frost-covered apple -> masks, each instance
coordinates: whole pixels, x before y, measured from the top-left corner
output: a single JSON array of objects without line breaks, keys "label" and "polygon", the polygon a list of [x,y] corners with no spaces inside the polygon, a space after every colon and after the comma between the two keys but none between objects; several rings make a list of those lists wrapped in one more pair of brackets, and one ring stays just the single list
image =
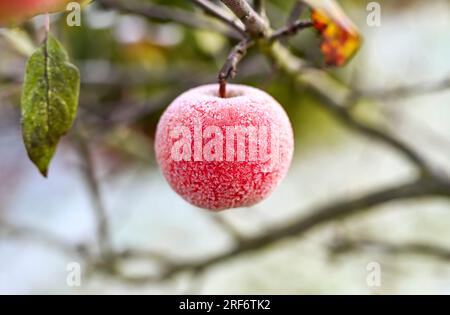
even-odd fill
[{"label": "frost-covered apple", "polygon": [[156,156],[164,176],[175,191],[190,203],[199,207],[212,210],[221,210],[231,208],[251,206],[265,198],[276,188],[287,172],[293,155],[293,134],[291,125],[287,115],[279,103],[266,93],[258,89],[242,85],[228,85],[226,99],[218,96],[219,85],[213,84],[198,87],[184,93],[174,100],[162,115],[157,128],[155,144]]}]

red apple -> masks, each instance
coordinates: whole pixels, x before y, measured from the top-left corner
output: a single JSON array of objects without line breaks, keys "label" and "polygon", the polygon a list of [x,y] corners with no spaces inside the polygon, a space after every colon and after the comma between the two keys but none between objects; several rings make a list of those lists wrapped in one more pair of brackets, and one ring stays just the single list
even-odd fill
[{"label": "red apple", "polygon": [[[5,25],[16,24],[21,22],[36,15],[37,15],[49,12],[53,12],[64,11],[66,7],[69,2],[74,2],[74,0],[0,0],[0,25]],[[79,0],[75,1],[80,3],[85,2],[85,0]]]},{"label": "red apple", "polygon": [[294,142],[292,128],[288,117],[280,104],[265,92],[255,88],[241,85],[227,85],[227,98],[218,97],[219,86],[214,84],[197,87],[182,94],[171,103],[162,116],[158,124],[155,143],[156,157],[164,176],[175,191],[186,200],[195,206],[216,211],[231,208],[251,206],[264,199],[274,190],[284,177],[291,163]]}]

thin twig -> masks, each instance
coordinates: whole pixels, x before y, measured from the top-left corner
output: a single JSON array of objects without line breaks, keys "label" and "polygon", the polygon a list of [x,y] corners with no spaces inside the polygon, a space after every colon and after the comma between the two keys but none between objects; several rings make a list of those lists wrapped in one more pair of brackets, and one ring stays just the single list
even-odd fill
[{"label": "thin twig", "polygon": [[275,41],[287,36],[291,36],[296,34],[298,31],[311,27],[313,24],[311,20],[299,20],[291,24],[281,28],[277,30],[271,35],[270,40]]},{"label": "thin twig", "polygon": [[233,38],[241,38],[242,36],[234,32],[225,31],[217,28],[217,25],[200,15],[178,8],[160,5],[127,0],[128,1],[110,0],[97,0],[104,8],[115,9],[125,13],[129,13],[141,16],[152,20],[164,22],[175,22],[190,27],[202,29],[213,30],[223,33]]},{"label": "thin twig", "polygon": [[76,245],[68,243],[69,242],[62,241],[60,237],[44,230],[37,229],[33,227],[23,226],[19,226],[13,225],[4,221],[0,221],[0,237],[3,237],[19,239],[27,239],[27,240],[39,243],[71,256],[80,256],[85,259],[88,255],[87,249],[87,245],[83,244]]},{"label": "thin twig", "polygon": [[286,26],[288,26],[294,24],[300,17],[305,7],[305,3],[301,0],[296,0],[291,10],[287,20],[286,22]]},{"label": "thin twig", "polygon": [[355,90],[355,94],[360,97],[364,97],[369,98],[383,100],[388,100],[411,97],[448,90],[450,89],[450,76],[436,81],[418,83],[416,84],[398,87],[391,89],[365,90]]},{"label": "thin twig", "polygon": [[222,8],[219,7],[213,3],[209,1],[205,0],[189,0],[192,2],[196,5],[203,9],[206,13],[218,19],[236,31],[244,37],[246,36],[246,33],[244,28],[242,27],[232,19],[227,16],[226,12],[223,12]]},{"label": "thin twig", "polygon": [[354,239],[340,238],[328,246],[333,254],[337,255],[359,250],[375,250],[394,255],[402,255],[406,254],[421,255],[439,259],[445,261],[450,261],[450,249],[434,244],[416,241],[411,241],[403,243],[395,243],[388,241],[368,239],[360,239],[362,238]]},{"label": "thin twig", "polygon": [[230,223],[222,216],[214,214],[211,217],[214,222],[219,226],[237,243],[238,243],[245,239],[241,232],[234,226]]},{"label": "thin twig", "polygon": [[94,204],[93,211],[94,209],[97,226],[97,239],[101,255],[105,262],[109,261],[114,255],[112,247],[107,212],[101,194],[100,187],[95,174],[95,167],[89,147],[84,138],[80,135],[78,142],[81,156],[83,161],[82,170]]},{"label": "thin twig", "polygon": [[226,84],[228,79],[232,78],[236,75],[238,62],[239,63],[245,55],[249,47],[251,47],[254,43],[250,38],[246,38],[238,43],[232,50],[227,58],[225,63],[221,69],[218,76],[219,84],[220,85],[219,92],[220,97],[226,97]]}]

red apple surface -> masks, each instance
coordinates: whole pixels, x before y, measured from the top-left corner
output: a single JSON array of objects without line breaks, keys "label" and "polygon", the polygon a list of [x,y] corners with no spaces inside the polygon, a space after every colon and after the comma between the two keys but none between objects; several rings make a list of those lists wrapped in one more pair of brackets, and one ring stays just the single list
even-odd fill
[{"label": "red apple surface", "polygon": [[225,98],[218,97],[219,85],[213,84],[198,87],[185,92],[173,101],[163,114],[158,124],[155,142],[156,158],[164,176],[172,188],[189,203],[199,207],[215,211],[232,208],[252,206],[267,197],[279,184],[286,174],[292,159],[294,142],[292,129],[288,116],[278,102],[264,91],[244,85],[227,85],[227,94]]}]

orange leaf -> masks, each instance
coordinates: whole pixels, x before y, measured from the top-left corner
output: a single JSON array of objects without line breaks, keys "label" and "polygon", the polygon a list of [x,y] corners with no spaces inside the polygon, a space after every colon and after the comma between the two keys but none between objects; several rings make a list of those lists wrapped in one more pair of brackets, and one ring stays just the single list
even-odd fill
[{"label": "orange leaf", "polygon": [[335,0],[305,0],[312,8],[312,12],[311,16],[314,26],[322,36],[321,50],[325,58],[325,64],[335,66],[343,66],[352,58],[359,48],[361,44],[361,37],[357,28],[345,14]]}]

